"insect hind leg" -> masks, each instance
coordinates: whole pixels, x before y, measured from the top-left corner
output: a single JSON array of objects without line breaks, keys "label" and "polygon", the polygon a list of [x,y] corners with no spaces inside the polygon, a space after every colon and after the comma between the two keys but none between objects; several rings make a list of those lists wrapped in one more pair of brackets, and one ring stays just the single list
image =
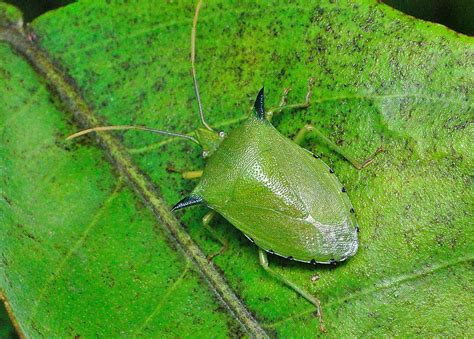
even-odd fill
[{"label": "insect hind leg", "polygon": [[327,137],[319,129],[312,125],[308,124],[303,127],[300,130],[296,135],[294,139],[294,143],[300,144],[304,141],[305,137],[310,133],[314,134],[317,138],[321,140],[328,146],[352,164],[356,169],[360,170],[365,167],[372,163],[376,155],[384,151],[383,146],[378,147],[372,155],[362,161],[357,160],[336,144]]},{"label": "insect hind leg", "polygon": [[268,259],[267,255],[265,251],[259,248],[259,258],[260,264],[264,269],[267,272],[273,277],[292,289],[300,295],[310,302],[315,306],[317,310],[317,314],[319,321],[319,325],[321,332],[325,333],[327,332],[324,326],[323,316],[319,299],[318,299],[279,273],[273,270],[269,266]]}]

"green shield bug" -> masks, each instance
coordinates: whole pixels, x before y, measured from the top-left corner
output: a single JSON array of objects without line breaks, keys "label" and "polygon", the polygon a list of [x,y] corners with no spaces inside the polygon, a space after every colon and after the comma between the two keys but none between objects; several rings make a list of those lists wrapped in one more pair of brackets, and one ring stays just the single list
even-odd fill
[{"label": "green shield bug", "polygon": [[[173,207],[173,211],[203,203],[212,210],[203,218],[203,224],[207,229],[216,212],[220,214],[258,246],[260,264],[265,270],[316,306],[321,330],[325,332],[320,304],[318,299],[269,267],[267,253],[278,255],[288,259],[308,263],[332,264],[347,259],[356,253],[358,246],[358,227],[353,208],[344,188],[333,172],[318,156],[299,146],[309,132],[314,134],[359,169],[367,166],[382,148],[377,149],[373,155],[363,162],[357,162],[310,124],[303,127],[293,140],[284,137],[270,122],[273,115],[287,109],[307,108],[310,104],[312,80],[304,103],[291,105],[286,104],[286,90],[279,107],[266,111],[264,103],[264,89],[260,90],[247,120],[228,134],[215,131],[205,121],[197,82],[195,62],[195,39],[198,18],[202,0],[196,6],[191,35],[191,69],[202,128],[198,128],[193,136],[138,126],[111,126],[97,127],[79,132],[68,138],[72,138],[94,131],[136,129],[188,139],[202,146],[206,165],[203,171],[183,172],[184,178],[199,178],[199,182],[192,192]],[[226,242],[220,239],[223,244],[220,253],[226,248]]]}]

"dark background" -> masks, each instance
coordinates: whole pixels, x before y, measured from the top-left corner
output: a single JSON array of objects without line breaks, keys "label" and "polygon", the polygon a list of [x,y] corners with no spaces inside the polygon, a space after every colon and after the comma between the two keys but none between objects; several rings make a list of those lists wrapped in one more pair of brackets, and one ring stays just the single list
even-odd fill
[{"label": "dark background", "polygon": [[[474,35],[474,1],[470,0],[382,0],[387,4],[405,13],[413,16],[422,19],[442,24],[460,33],[472,36]],[[10,3],[21,9],[24,14],[24,18],[25,22],[30,22],[35,18],[46,12],[74,2],[74,0],[6,0],[5,2]],[[4,308],[3,303],[0,303],[0,338],[17,338],[17,337]]]},{"label": "dark background", "polygon": [[[474,0],[380,0],[401,11],[418,18],[434,22],[440,23],[458,32],[473,36],[474,34]],[[13,4],[22,10],[24,14],[25,22],[30,22],[36,17],[47,11],[72,3],[75,0],[5,0],[5,2]]]},{"label": "dark background", "polygon": [[470,0],[383,0],[381,1],[405,13],[421,19],[442,24],[460,33],[472,36],[474,35],[474,1]]}]

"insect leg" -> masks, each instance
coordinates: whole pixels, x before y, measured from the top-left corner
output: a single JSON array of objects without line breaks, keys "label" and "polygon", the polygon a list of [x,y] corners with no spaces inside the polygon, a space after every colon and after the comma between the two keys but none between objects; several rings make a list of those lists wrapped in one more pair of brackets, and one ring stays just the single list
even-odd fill
[{"label": "insect leg", "polygon": [[285,88],[282,95],[280,102],[279,107],[283,107],[287,105],[287,98],[288,94],[291,89],[289,88]]},{"label": "insect leg", "polygon": [[270,121],[274,116],[274,115],[279,113],[284,110],[289,109],[304,109],[310,107],[310,101],[312,94],[312,88],[315,80],[311,77],[308,81],[308,90],[303,103],[292,104],[288,105],[286,101],[288,93],[290,89],[288,88],[284,90],[282,98],[278,107],[273,108],[266,112],[266,119]]},{"label": "insect leg", "polygon": [[203,173],[203,171],[202,170],[188,171],[183,171],[176,169],[172,167],[168,167],[167,170],[169,172],[180,173],[184,179],[196,179],[201,177]]},{"label": "insect leg", "polygon": [[354,158],[328,138],[317,128],[312,125],[305,125],[297,134],[294,139],[294,143],[301,144],[308,133],[316,134],[314,135],[321,140],[326,144],[333,150],[343,157],[352,164],[355,168],[359,170],[367,166],[372,162],[376,155],[384,151],[383,146],[379,146],[373,154],[363,161],[359,161]]},{"label": "insect leg", "polygon": [[196,179],[201,177],[203,172],[202,170],[197,170],[195,171],[187,171],[181,172],[183,178],[186,179]]},{"label": "insect leg", "polygon": [[228,241],[220,236],[215,231],[210,225],[211,221],[212,221],[216,214],[216,212],[214,211],[210,211],[203,217],[202,221],[204,226],[212,236],[222,244],[222,246],[219,251],[215,253],[210,255],[206,258],[210,261],[216,256],[221,254],[227,249],[228,245]]},{"label": "insect leg", "polygon": [[282,275],[272,270],[269,266],[268,260],[266,252],[259,248],[259,260],[262,267],[272,276],[286,285],[291,288],[303,297],[314,305],[317,309],[317,314],[319,321],[320,328],[321,332],[326,332],[324,325],[322,312],[320,302],[318,299],[292,282]]}]

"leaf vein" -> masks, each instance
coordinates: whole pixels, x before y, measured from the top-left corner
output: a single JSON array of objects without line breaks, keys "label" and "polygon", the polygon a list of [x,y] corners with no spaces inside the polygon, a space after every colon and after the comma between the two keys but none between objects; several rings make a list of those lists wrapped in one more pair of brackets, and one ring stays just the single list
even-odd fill
[{"label": "leaf vein", "polygon": [[84,229],[84,230],[73,246],[72,245],[67,253],[56,268],[51,274],[41,289],[39,295],[33,303],[33,309],[31,313],[31,321],[33,321],[39,307],[52,283],[56,280],[59,279],[65,268],[67,264],[70,259],[84,243],[92,229],[96,226],[103,214],[117,196],[119,192],[123,185],[123,181],[121,177],[116,185],[114,189],[106,200],[95,213],[90,222]]},{"label": "leaf vein", "polygon": [[[375,100],[380,99],[402,99],[407,98],[424,99],[430,101],[438,101],[448,103],[459,103],[463,100],[452,100],[442,97],[436,97],[417,94],[391,94],[383,95],[363,94],[359,95],[355,94],[353,95],[345,95],[329,97],[322,97],[312,100],[312,104],[317,103],[319,104],[327,102],[360,99],[371,99]],[[174,137],[173,137],[139,148],[130,148],[126,150],[131,154],[145,154],[149,152],[154,151],[169,143],[176,141],[181,139]],[[236,118],[225,120],[216,125],[217,128],[225,127],[245,120],[249,116],[243,115]],[[189,133],[185,135],[193,135],[194,131]]]},{"label": "leaf vein", "polygon": [[155,308],[145,320],[141,326],[138,329],[133,336],[136,337],[140,335],[143,331],[148,323],[159,313],[168,299],[173,293],[177,288],[183,280],[189,270],[190,266],[189,260],[187,260],[186,265],[181,274],[172,285],[168,289]]},{"label": "leaf vein", "polygon": [[[356,299],[360,297],[372,294],[376,292],[381,291],[406,282],[419,279],[432,273],[446,269],[450,267],[469,262],[474,260],[474,254],[469,254],[451,261],[447,261],[431,265],[426,268],[422,268],[411,273],[407,273],[392,277],[387,279],[383,279],[371,287],[366,288],[357,292],[351,293],[332,302],[322,305],[322,307],[330,307],[339,306],[348,301]],[[315,312],[313,307],[305,311],[292,315],[280,320],[271,323],[263,324],[264,327],[271,328],[277,327],[279,325],[286,322]]]},{"label": "leaf vein", "polygon": [[[221,302],[225,304],[229,311],[251,336],[258,337],[269,337],[261,325],[247,309],[228,284],[223,276],[207,258],[202,251],[183,228],[164,202],[153,183],[140,170],[133,162],[121,143],[111,136],[105,133],[97,135],[97,141],[104,151],[109,155],[109,159],[118,171],[127,178],[136,195],[147,203],[162,227],[166,230],[171,238],[176,241],[176,245],[187,256],[218,297]],[[28,60],[32,63],[35,69],[46,79],[70,112],[74,114],[78,122],[83,126],[95,126],[99,124],[99,119],[79,92],[77,88],[67,80],[67,75],[58,68],[45,53],[41,51],[35,43],[30,41],[25,32],[15,26],[0,29],[0,39],[9,43]],[[49,280],[54,281],[56,276],[52,275]],[[39,309],[36,305],[35,312]],[[44,291],[40,297],[44,297]],[[38,299],[37,304],[42,300]]]}]

